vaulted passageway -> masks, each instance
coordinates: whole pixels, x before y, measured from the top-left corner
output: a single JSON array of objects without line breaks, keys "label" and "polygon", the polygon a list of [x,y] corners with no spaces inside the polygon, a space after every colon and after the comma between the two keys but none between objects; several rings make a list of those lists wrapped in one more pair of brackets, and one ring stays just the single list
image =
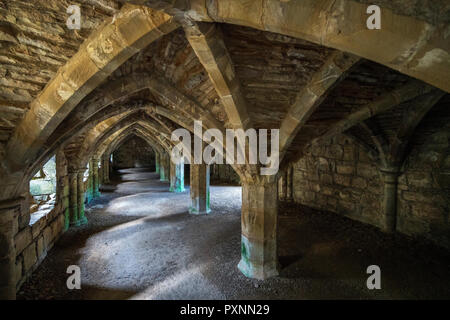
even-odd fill
[{"label": "vaulted passageway", "polygon": [[[282,239],[289,239],[279,201],[288,203],[294,216],[305,219],[301,204],[329,222],[344,217],[370,225],[392,236],[406,236],[450,250],[450,43],[448,39],[450,4],[448,0],[391,0],[207,0],[71,0],[82,16],[78,30],[66,25],[67,1],[37,0],[3,0],[0,4],[0,299],[15,299],[16,294],[64,236],[97,227],[88,219],[97,219],[91,204],[107,200],[108,205],[127,206],[131,200],[136,211],[148,216],[149,200],[174,199],[163,216],[183,207],[191,216],[186,223],[207,214],[205,221],[212,219],[217,200],[227,204],[228,195],[213,197],[218,190],[210,182],[240,184],[240,245],[232,246],[241,259],[224,256],[220,263],[234,266],[232,273],[239,283],[242,274],[252,279],[265,280],[284,274]],[[255,164],[250,161],[253,150],[241,164],[220,147],[234,145],[236,141],[218,141],[229,131],[264,134],[252,147],[269,139],[270,161],[259,153]],[[178,143],[173,134],[182,131],[191,136],[195,151],[176,164],[170,158]],[[191,159],[210,151],[216,141],[215,155],[225,155],[227,165],[187,164]],[[122,181],[110,184],[115,169],[150,166],[153,173],[122,172]],[[300,250],[315,241],[317,230],[308,230],[291,244]],[[381,27],[374,29],[367,26],[369,3],[379,8]],[[204,241],[201,256],[209,252],[207,239],[199,236]],[[381,255],[366,263],[380,264],[384,261]],[[55,167],[51,174],[44,170],[48,163]],[[219,268],[215,277],[226,277]],[[312,256],[320,260],[320,248]],[[446,260],[440,260],[440,266],[447,266]],[[128,157],[136,151],[140,156]]]},{"label": "vaulted passageway", "polygon": [[[280,208],[280,222],[279,250],[281,267],[280,277],[263,281],[248,279],[235,268],[240,259],[240,236],[241,186],[211,186],[211,215],[193,215],[188,213],[189,192],[174,193],[168,191],[168,182],[160,182],[159,175],[144,168],[121,169],[102,194],[87,207],[86,212],[89,224],[65,233],[55,247],[18,294],[19,299],[228,299],[250,299],[371,298],[397,298],[450,297],[450,291],[444,280],[450,280],[450,270],[444,266],[450,258],[447,252],[400,237],[390,237],[373,228],[335,215],[308,211],[306,207],[297,207],[284,203]],[[383,291],[367,291],[365,268],[372,261],[379,261],[383,266]],[[70,264],[81,266],[82,290],[67,291],[65,269]],[[418,282],[412,280],[419,276],[424,280]]]}]

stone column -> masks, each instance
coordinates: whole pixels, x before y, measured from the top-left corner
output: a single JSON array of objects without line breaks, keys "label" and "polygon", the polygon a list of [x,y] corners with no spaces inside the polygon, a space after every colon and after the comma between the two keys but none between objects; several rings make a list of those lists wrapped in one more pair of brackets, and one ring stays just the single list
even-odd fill
[{"label": "stone column", "polygon": [[242,226],[241,249],[241,260],[238,267],[241,272],[248,277],[263,280],[278,275],[277,238],[277,214],[278,210],[277,195],[277,186],[276,181],[273,177],[273,181],[258,184],[245,182],[242,189],[242,211],[241,218]]},{"label": "stone column", "polygon": [[108,167],[110,177],[111,175],[112,174],[114,170],[113,165],[113,161],[111,160],[112,156],[112,155],[111,153],[108,157]]},{"label": "stone column", "polygon": [[84,173],[86,170],[86,168],[78,170],[77,181],[77,186],[78,206],[78,217],[79,223],[80,225],[85,224],[88,222],[88,221],[85,215],[85,185],[83,179],[84,181]]},{"label": "stone column", "polygon": [[279,189],[278,191],[279,195],[279,199],[283,201],[286,200],[287,196],[287,174],[288,176],[287,170],[282,173],[279,185]]},{"label": "stone column", "polygon": [[165,182],[169,181],[170,169],[169,160],[167,155],[166,154],[162,154],[160,157],[160,181],[164,181]]},{"label": "stone column", "polygon": [[287,170],[286,189],[286,196],[285,200],[291,202],[293,201],[293,167],[294,166],[290,165]]},{"label": "stone column", "polygon": [[93,198],[98,197],[100,196],[99,187],[99,176],[98,159],[96,158],[92,158],[91,163],[92,163],[93,181]]},{"label": "stone column", "polygon": [[86,199],[88,204],[92,201],[94,197],[93,192],[93,174],[92,161],[89,161],[89,173],[87,185],[86,195]]},{"label": "stone column", "polygon": [[107,156],[103,156],[102,159],[102,163],[103,163],[102,167],[103,171],[103,182],[106,184],[110,183],[109,170],[109,159]]},{"label": "stone column", "polygon": [[210,169],[209,165],[203,164],[191,164],[190,175],[190,183],[191,207],[188,211],[192,214],[207,214],[211,212],[210,205]]},{"label": "stone column", "polygon": [[184,185],[184,163],[183,159],[179,164],[174,164],[169,158],[170,166],[170,192],[173,192],[177,193],[186,191],[185,190]]},{"label": "stone column", "polygon": [[73,226],[79,226],[80,224],[78,213],[78,172],[77,170],[75,171],[70,171],[68,175],[69,175],[69,203],[70,221],[70,225]]},{"label": "stone column", "polygon": [[392,233],[396,231],[397,214],[397,189],[399,173],[397,170],[390,170],[380,169],[383,177],[384,187],[383,207],[383,212],[384,218],[382,227],[384,231],[388,233]]},{"label": "stone column", "polygon": [[99,189],[100,187],[104,182],[103,171],[103,163],[100,158],[98,164],[97,162],[98,172],[98,179]]},{"label": "stone column", "polygon": [[160,174],[160,156],[158,152],[155,152],[155,169],[157,174]]},{"label": "stone column", "polygon": [[0,202],[0,300],[14,300],[16,297],[16,281],[15,270],[16,254],[14,240],[14,236],[17,231],[14,226],[17,224],[17,217],[20,213],[21,200],[13,200]]}]

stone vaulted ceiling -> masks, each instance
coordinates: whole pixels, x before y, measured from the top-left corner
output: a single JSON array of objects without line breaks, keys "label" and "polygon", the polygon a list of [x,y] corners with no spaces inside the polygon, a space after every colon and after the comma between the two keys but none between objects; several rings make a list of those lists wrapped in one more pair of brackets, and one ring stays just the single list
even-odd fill
[{"label": "stone vaulted ceiling", "polygon": [[[106,0],[50,1],[7,1],[0,2],[0,156],[19,147],[19,160],[29,162],[34,169],[62,145],[75,156],[88,144],[119,130],[134,130],[132,123],[149,123],[163,144],[168,143],[170,132],[179,126],[191,129],[193,120],[203,119],[206,127],[228,128],[233,127],[280,128],[282,164],[298,159],[305,147],[324,137],[345,133],[361,143],[381,161],[387,161],[401,150],[410,137],[409,131],[417,126],[416,119],[409,119],[406,113],[412,113],[421,118],[433,107],[440,108],[448,103],[449,80],[440,66],[450,66],[448,50],[449,44],[441,40],[449,19],[450,5],[445,1],[434,1],[421,11],[422,1],[375,1],[391,15],[397,15],[410,23],[405,38],[426,32],[408,52],[394,52],[398,34],[383,39],[385,48],[374,52],[379,40],[357,44],[362,38],[355,32],[354,41],[338,38],[353,35],[354,29],[338,20],[343,16],[358,20],[351,14],[367,4],[366,0],[330,2],[330,9],[325,11],[313,1],[261,1],[272,11],[278,5],[280,17],[264,15],[259,1],[110,1]],[[71,102],[46,106],[44,98],[51,94],[61,72],[71,71],[78,61],[76,55],[92,54],[91,45],[98,45],[105,55],[92,58],[100,71],[86,82],[90,85],[61,98]],[[80,5],[82,13],[82,30],[70,30],[66,27],[67,7],[72,4]],[[116,53],[115,41],[125,48],[110,65],[104,65],[102,59]],[[156,32],[141,39],[130,39],[146,24]],[[394,20],[383,25],[387,29],[397,31]],[[439,53],[432,59],[424,60],[430,52]],[[438,72],[424,70],[426,62]],[[26,138],[33,142],[23,145],[19,141]],[[42,132],[33,130],[36,122]],[[66,75],[62,79],[72,86]],[[432,47],[425,55],[421,50]]]},{"label": "stone vaulted ceiling", "polygon": [[[0,1],[0,8],[0,142],[5,143],[9,138],[11,133],[27,111],[30,103],[42,90],[45,86],[55,75],[58,69],[65,64],[78,50],[83,41],[109,17],[113,15],[119,10],[120,4],[116,1],[105,0],[53,1],[37,0],[25,1]],[[67,16],[66,12],[68,5],[76,4],[80,6],[83,13],[82,30],[69,30],[66,25]]]}]

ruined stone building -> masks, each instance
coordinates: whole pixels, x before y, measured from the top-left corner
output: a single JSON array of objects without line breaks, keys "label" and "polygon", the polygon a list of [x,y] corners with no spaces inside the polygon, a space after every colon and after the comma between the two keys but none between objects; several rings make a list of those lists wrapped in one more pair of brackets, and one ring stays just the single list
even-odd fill
[{"label": "ruined stone building", "polygon": [[[61,277],[67,277],[66,267],[76,265],[88,250],[93,264],[113,274],[147,272],[152,283],[164,282],[163,274],[169,273],[172,285],[194,274],[189,283],[208,288],[207,281],[229,283],[235,293],[254,280],[262,285],[251,298],[271,295],[264,291],[265,282],[269,287],[288,286],[293,297],[298,290],[307,290],[289,284],[320,270],[322,275],[339,269],[337,265],[313,262],[324,254],[329,259],[349,246],[358,250],[358,240],[368,230],[383,239],[382,259],[401,259],[389,250],[390,241],[412,241],[434,248],[443,255],[450,250],[450,2],[448,0],[0,0],[0,299],[13,299],[48,262],[60,266]],[[170,138],[175,129],[185,128],[194,134],[194,121],[202,121],[203,129],[279,129],[279,171],[274,175],[261,175],[261,164],[173,164],[170,160],[171,150],[177,143]],[[336,232],[346,234],[345,239],[325,242],[317,229],[314,238],[296,230],[302,226],[301,213],[310,212],[315,219],[341,219],[346,226]],[[141,242],[140,233],[128,233],[122,246],[113,241],[95,241],[101,232],[145,232],[142,228],[168,228],[165,232]],[[95,230],[84,242],[69,241],[89,232],[90,224],[111,215],[134,211],[128,220]],[[367,27],[369,4],[381,8],[381,29]],[[151,192],[139,184],[138,174],[147,168],[158,190]],[[114,255],[100,258],[95,254],[105,253],[112,248],[105,243],[116,243],[115,254],[121,257],[120,268],[111,267]],[[81,28],[70,28],[70,15],[77,11],[68,11],[70,5],[80,8]],[[143,265],[161,259],[158,267],[146,271],[127,267],[136,261]],[[115,197],[131,185],[128,206],[119,205]],[[436,262],[441,275],[449,283],[450,276],[446,262]],[[284,277],[290,270],[287,256],[300,270],[295,278]],[[217,295],[197,290],[206,297],[232,297],[217,288]],[[129,181],[120,176],[122,168],[135,168]],[[81,275],[86,284],[102,276],[95,273]],[[188,255],[203,266],[180,265]],[[58,252],[70,249],[71,257],[58,260]],[[166,256],[160,250],[182,240],[176,250],[166,250]],[[354,269],[365,279],[368,264]],[[314,276],[308,286],[321,286]],[[145,287],[145,280],[128,280]],[[283,297],[283,288],[272,291]],[[160,297],[153,293],[143,297]]]}]

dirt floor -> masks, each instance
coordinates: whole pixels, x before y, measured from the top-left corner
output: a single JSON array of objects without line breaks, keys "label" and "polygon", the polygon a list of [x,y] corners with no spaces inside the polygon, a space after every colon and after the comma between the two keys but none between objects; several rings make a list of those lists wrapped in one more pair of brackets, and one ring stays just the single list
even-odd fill
[{"label": "dirt floor", "polygon": [[[141,169],[128,169],[121,171],[110,192],[105,192],[88,207],[87,214],[90,224],[77,228],[72,228],[64,234],[29,281],[23,285],[17,299],[361,299],[376,298],[393,299],[450,298],[450,253],[442,249],[398,235],[388,236],[371,227],[333,214],[317,212],[297,206],[280,204],[279,235],[280,276],[266,281],[259,281],[246,278],[236,269],[240,256],[240,215],[241,187],[211,186],[211,199],[212,211],[211,215],[195,216],[188,214],[189,190],[181,194],[168,193],[169,184],[157,180],[157,175]],[[69,265],[80,265],[82,276],[81,290],[68,290],[66,286],[67,275],[66,270]],[[381,267],[381,290],[367,290],[367,266],[374,264]]]}]

